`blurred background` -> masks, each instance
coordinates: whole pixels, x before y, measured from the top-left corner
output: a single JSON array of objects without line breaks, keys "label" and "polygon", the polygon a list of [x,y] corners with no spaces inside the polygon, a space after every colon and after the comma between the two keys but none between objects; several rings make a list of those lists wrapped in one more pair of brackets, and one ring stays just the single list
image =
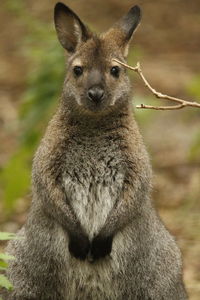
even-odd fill
[{"label": "blurred background", "polygon": [[[53,8],[57,1],[53,0],[1,0],[0,17],[0,170],[0,231],[15,232],[25,222],[31,198],[30,180],[32,159],[36,148],[49,120],[56,108],[61,91],[65,67],[64,52],[57,40],[53,24]],[[200,159],[200,109],[194,108],[186,108],[178,111],[165,111],[135,110],[135,115],[140,125],[143,136],[151,157],[154,171],[154,181],[153,198],[161,216],[167,227],[175,236],[183,254],[184,264],[184,279],[191,300],[199,300],[200,290]],[[141,7],[143,12],[142,23],[136,33],[131,46],[128,61],[133,66],[140,60],[145,76],[158,91],[181,98],[200,102],[200,2],[196,0],[130,0],[62,0],[65,4],[69,5],[92,29],[98,32],[104,31],[133,6],[138,3]],[[134,93],[133,105],[144,103],[149,104],[171,104],[162,100],[155,100],[135,73],[130,71],[130,76],[133,83]]]}]

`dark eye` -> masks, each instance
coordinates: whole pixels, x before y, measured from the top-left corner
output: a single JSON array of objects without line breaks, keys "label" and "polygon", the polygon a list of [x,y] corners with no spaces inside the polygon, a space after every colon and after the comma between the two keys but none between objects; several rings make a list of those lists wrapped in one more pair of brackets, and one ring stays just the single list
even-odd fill
[{"label": "dark eye", "polygon": [[118,78],[119,77],[120,69],[118,66],[113,66],[110,70],[110,74],[113,76]]},{"label": "dark eye", "polygon": [[75,66],[73,69],[74,74],[77,76],[81,76],[83,73],[83,68],[79,66]]}]

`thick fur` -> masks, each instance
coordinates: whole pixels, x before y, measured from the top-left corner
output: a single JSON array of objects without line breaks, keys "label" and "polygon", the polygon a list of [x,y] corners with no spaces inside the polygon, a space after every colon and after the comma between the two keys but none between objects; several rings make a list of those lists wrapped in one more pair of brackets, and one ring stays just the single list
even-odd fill
[{"label": "thick fur", "polygon": [[[112,58],[123,59],[123,49],[118,47],[119,29],[113,30],[99,37],[91,37],[76,49],[75,53],[70,57],[69,66],[59,107],[55,115],[49,124],[47,131],[34,157],[32,179],[33,200],[26,224],[18,233],[20,239],[9,242],[7,251],[17,258],[9,263],[8,276],[14,285],[14,289],[5,300],[151,300],[185,300],[187,297],[182,280],[182,269],[180,252],[173,238],[166,229],[159,218],[150,200],[151,182],[151,168],[148,156],[132,112],[131,105],[130,85],[125,70],[121,69],[120,77],[114,81],[105,71]],[[78,84],[71,74],[72,63],[77,59],[85,65],[91,64],[91,69],[99,70],[100,66],[107,100],[98,111],[86,103],[81,88],[87,85],[80,79]],[[93,81],[95,76],[87,76],[87,83]]]}]

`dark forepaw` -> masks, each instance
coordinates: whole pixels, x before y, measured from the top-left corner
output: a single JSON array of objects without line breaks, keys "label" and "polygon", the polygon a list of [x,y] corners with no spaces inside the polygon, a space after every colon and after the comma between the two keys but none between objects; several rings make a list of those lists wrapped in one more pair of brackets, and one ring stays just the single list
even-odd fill
[{"label": "dark forepaw", "polygon": [[70,235],[69,238],[69,251],[71,255],[78,259],[82,260],[86,259],[86,257],[89,251],[90,247],[90,243],[88,237],[84,235],[80,235],[78,236],[74,235]]},{"label": "dark forepaw", "polygon": [[111,236],[107,237],[103,237],[99,235],[98,235],[93,239],[91,247],[91,255],[94,260],[102,258],[110,254],[112,249],[112,245],[113,237]]}]

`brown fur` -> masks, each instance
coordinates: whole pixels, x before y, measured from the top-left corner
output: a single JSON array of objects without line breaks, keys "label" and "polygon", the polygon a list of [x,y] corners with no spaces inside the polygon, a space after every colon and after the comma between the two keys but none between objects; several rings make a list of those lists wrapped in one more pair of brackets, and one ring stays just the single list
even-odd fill
[{"label": "brown fur", "polygon": [[[78,17],[68,8],[62,4],[57,4],[55,10],[55,21],[58,37],[62,45],[70,54],[68,68],[64,84],[62,96],[57,112],[49,124],[45,135],[34,157],[32,179],[33,200],[27,222],[18,234],[22,238],[9,243],[8,252],[17,258],[9,264],[8,275],[14,286],[14,291],[6,298],[10,300],[152,300],[186,300],[187,297],[182,280],[182,270],[180,253],[173,238],[161,222],[150,200],[151,184],[151,168],[145,147],[132,112],[131,95],[131,88],[125,69],[113,63],[113,58],[124,60],[125,51],[132,34],[140,20],[140,9],[134,6],[109,32],[99,36],[92,35]],[[88,91],[92,91],[92,98]]]}]

